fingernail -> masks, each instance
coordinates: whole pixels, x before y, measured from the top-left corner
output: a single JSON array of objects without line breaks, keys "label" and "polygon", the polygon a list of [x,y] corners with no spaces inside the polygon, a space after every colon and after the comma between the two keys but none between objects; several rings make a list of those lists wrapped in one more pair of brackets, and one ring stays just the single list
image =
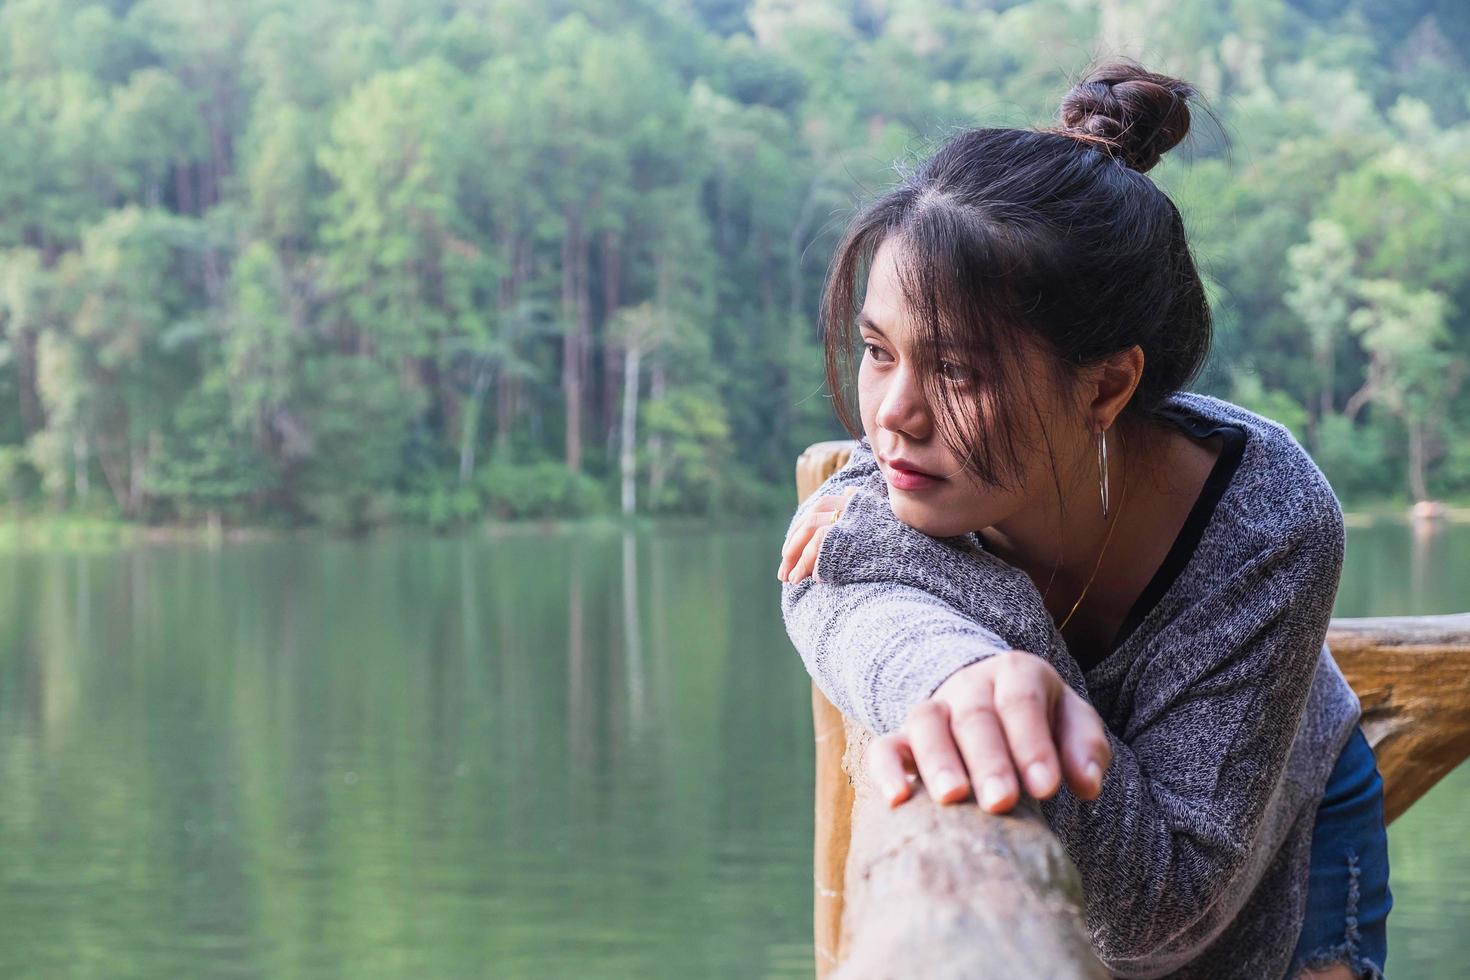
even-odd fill
[{"label": "fingernail", "polygon": [[1101,769],[1098,763],[1094,760],[1090,760],[1085,767],[1084,773],[1088,781],[1095,787],[1100,787],[1101,783]]},{"label": "fingernail", "polygon": [[1006,796],[1008,789],[1006,781],[999,777],[990,777],[984,783],[982,793],[982,804],[987,810],[993,807]]},{"label": "fingernail", "polygon": [[896,782],[890,782],[883,785],[882,791],[890,806],[896,804],[906,788],[905,784]]},{"label": "fingernail", "polygon": [[1045,786],[1049,784],[1048,771],[1044,763],[1036,762],[1027,767],[1027,781],[1032,786]]},{"label": "fingernail", "polygon": [[933,791],[936,799],[942,798],[948,795],[960,785],[960,779],[954,771],[946,769],[936,773]]}]

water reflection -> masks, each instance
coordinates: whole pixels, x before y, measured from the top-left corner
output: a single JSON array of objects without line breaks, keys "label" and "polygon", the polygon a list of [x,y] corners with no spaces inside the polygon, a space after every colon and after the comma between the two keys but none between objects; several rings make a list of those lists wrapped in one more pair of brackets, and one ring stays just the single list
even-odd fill
[{"label": "water reflection", "polygon": [[642,655],[643,651],[639,604],[639,581],[636,537],[630,530],[622,535],[622,576],[624,651],[627,663],[626,685],[629,699],[629,716],[636,734],[645,715]]},{"label": "water reflection", "polygon": [[[734,532],[667,525],[653,532],[515,530],[457,540],[308,541],[0,555],[0,976],[805,976],[810,975],[810,734],[806,677],[783,632],[771,566],[784,526]],[[1394,961],[1405,976],[1448,976],[1470,952],[1470,847],[1454,836],[1470,785],[1462,768],[1392,829]],[[1419,538],[1392,526],[1352,529],[1338,614],[1402,614],[1470,608],[1459,584],[1470,579],[1470,527]]]}]

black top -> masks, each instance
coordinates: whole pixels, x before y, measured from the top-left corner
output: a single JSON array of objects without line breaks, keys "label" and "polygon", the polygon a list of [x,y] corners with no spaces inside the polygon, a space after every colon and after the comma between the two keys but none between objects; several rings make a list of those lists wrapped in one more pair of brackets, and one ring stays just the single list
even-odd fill
[{"label": "black top", "polygon": [[[1232,423],[1218,423],[1166,405],[1154,412],[1155,417],[1170,421],[1197,438],[1207,438],[1217,434],[1223,437],[1223,447],[1181,529],[1162,563],[1126,615],[1109,649],[1110,654],[1122,645],[1169,589],[1192,556],[1217,505],[1240,463],[1247,437],[1245,429]],[[1097,658],[1079,658],[1079,666],[1088,671],[1108,655]]]}]

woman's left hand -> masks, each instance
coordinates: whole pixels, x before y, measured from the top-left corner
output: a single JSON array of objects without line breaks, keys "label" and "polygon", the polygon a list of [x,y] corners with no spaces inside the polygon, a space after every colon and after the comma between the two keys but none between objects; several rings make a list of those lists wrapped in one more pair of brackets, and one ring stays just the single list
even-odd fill
[{"label": "woman's left hand", "polygon": [[815,578],[815,566],[822,542],[831,526],[839,519],[847,503],[858,488],[851,485],[844,492],[826,495],[818,499],[804,517],[790,531],[782,548],[782,556],[777,575],[778,579],[794,585],[810,574]]},{"label": "woman's left hand", "polygon": [[953,673],[924,701],[912,708],[902,727],[872,740],[866,749],[866,764],[871,777],[890,806],[896,806],[912,796],[908,775],[918,774],[936,803],[953,803],[973,794],[984,810],[995,813],[1007,812],[1019,801],[1021,788],[1038,800],[1054,797],[1063,779],[1080,800],[1093,800],[1101,793],[1103,774],[1113,759],[1105,725],[1093,706],[1069,687],[1053,667],[1042,658],[1026,651],[1012,650],[988,656]]}]

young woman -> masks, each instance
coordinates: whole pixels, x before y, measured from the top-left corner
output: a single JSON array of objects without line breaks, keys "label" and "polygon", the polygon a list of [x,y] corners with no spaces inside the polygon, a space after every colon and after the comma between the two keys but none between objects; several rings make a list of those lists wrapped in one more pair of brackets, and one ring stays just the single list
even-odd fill
[{"label": "young woman", "polygon": [[[1114,974],[1136,977],[1381,977],[1390,897],[1380,777],[1359,725],[1360,707],[1323,643],[1344,557],[1342,510],[1322,474],[1284,427],[1225,401],[1187,391],[1210,347],[1211,315],[1176,207],[1144,173],[1188,132],[1193,87],[1128,62],[1096,67],[1063,98],[1060,125],[1044,130],[977,129],[960,133],[855,220],[839,246],[822,304],[829,387],[840,394],[849,352],[864,349],[856,381],[862,435],[851,460],[796,511],[779,566],[787,632],[828,699],[875,734],[865,765],[894,806],[909,798],[914,775],[942,803],[974,796],[995,813],[1032,794],[1080,872],[1095,949]],[[839,416],[856,437],[851,407],[838,397]]]}]

